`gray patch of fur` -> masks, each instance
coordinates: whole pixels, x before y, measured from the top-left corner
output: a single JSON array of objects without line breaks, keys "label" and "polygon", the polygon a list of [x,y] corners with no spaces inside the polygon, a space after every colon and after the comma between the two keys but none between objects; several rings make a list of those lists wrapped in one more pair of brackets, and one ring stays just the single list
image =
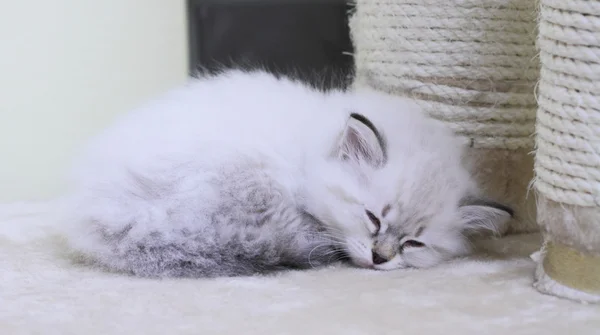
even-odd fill
[{"label": "gray patch of fur", "polygon": [[[323,265],[337,259],[338,253],[330,239],[324,237],[325,227],[313,217],[296,208],[292,198],[284,193],[264,174],[242,165],[222,170],[212,182],[221,200],[218,206],[210,211],[210,215],[199,215],[194,225],[197,229],[184,228],[171,230],[168,236],[158,231],[150,231],[141,239],[130,236],[132,230],[139,222],[131,222],[118,232],[107,232],[102,222],[90,222],[96,227],[103,244],[109,248],[110,257],[94,259],[95,263],[143,277],[211,277],[252,275],[287,269],[304,269]],[[157,184],[138,175],[130,175],[131,180],[137,185],[137,196],[146,200],[169,196],[168,191]],[[173,224],[178,218],[172,217],[163,224]],[[109,260],[119,259],[118,265]]]}]

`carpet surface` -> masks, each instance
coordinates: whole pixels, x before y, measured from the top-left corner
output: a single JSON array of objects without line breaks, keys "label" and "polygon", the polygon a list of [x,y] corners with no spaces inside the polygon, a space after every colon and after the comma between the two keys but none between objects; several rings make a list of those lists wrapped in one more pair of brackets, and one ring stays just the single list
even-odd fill
[{"label": "carpet surface", "polygon": [[378,334],[542,334],[600,334],[600,306],[582,304],[538,293],[532,286],[532,276],[535,266],[529,255],[539,248],[540,239],[538,234],[519,235],[478,243],[478,253],[471,257],[456,260],[431,269],[379,272],[338,266],[302,272],[289,272],[263,277],[184,280],[151,280],[104,272],[76,264],[66,256],[61,239],[54,230],[55,220],[42,209],[35,210],[24,205],[20,207],[0,207],[0,334],[267,334]]}]

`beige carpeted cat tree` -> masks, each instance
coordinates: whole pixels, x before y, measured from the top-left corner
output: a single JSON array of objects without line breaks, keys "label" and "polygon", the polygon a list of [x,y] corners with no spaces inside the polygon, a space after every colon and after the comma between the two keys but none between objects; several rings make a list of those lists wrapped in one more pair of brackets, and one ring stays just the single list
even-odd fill
[{"label": "beige carpeted cat tree", "polygon": [[[514,207],[517,215],[507,233],[535,232],[541,225],[546,242],[539,258],[540,265],[536,277],[536,286],[540,291],[587,301],[597,301],[600,293],[600,139],[600,0],[358,0],[350,24],[355,50],[356,74],[355,85],[366,85],[385,91],[414,98],[428,114],[445,122],[464,138],[469,147],[468,158],[473,160],[478,179],[487,194]],[[535,188],[539,193],[536,210],[536,195],[529,191],[534,180],[534,152],[537,152],[535,168]],[[534,93],[539,82],[539,97]]]}]

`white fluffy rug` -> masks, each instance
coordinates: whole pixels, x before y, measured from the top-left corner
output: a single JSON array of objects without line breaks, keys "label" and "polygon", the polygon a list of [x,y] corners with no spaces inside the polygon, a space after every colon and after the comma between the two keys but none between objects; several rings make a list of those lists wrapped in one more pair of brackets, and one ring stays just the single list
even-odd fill
[{"label": "white fluffy rug", "polygon": [[535,264],[528,256],[539,248],[539,235],[515,236],[483,243],[477,256],[452,262],[432,269],[385,272],[338,267],[302,272],[291,272],[265,277],[206,280],[151,280],[106,273],[74,264],[65,257],[60,238],[54,235],[52,217],[44,215],[17,215],[24,210],[32,211],[25,205],[19,210],[0,207],[0,298],[0,334],[244,334],[345,334],[461,334],[600,334],[600,306],[581,304],[538,293],[531,285]]}]

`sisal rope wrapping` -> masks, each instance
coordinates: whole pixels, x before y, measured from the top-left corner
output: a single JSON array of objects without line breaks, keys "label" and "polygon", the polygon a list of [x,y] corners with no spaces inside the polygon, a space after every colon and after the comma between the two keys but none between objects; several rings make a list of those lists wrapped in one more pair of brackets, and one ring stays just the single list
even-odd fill
[{"label": "sisal rope wrapping", "polygon": [[355,13],[350,22],[355,47],[356,85],[366,85],[392,93],[414,98],[430,116],[445,122],[475,148],[502,149],[532,149],[535,124],[536,102],[533,92],[539,73],[535,47],[536,27],[536,4],[534,0],[358,0]]},{"label": "sisal rope wrapping", "polygon": [[541,0],[539,34],[540,59],[542,66],[540,76],[536,133],[537,154],[535,166],[537,190],[545,197],[553,201],[569,205],[588,207],[600,207],[600,1],[588,0]]}]

